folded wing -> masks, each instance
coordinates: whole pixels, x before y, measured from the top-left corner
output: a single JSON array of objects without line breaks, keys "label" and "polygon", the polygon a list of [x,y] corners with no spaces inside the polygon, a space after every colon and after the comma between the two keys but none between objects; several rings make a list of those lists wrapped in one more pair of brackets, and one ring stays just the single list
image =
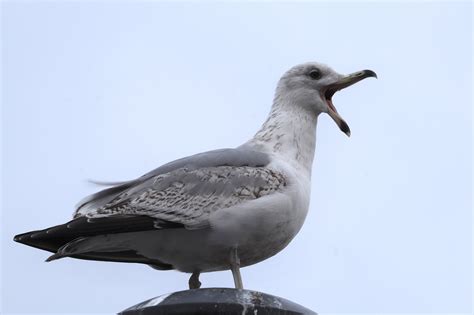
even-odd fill
[{"label": "folded wing", "polygon": [[[199,229],[209,227],[209,217],[216,211],[250,201],[283,189],[286,183],[283,175],[265,167],[269,163],[269,159],[265,154],[243,149],[227,149],[204,153],[167,164],[133,181],[106,189],[83,200],[74,214],[75,219],[67,223],[46,229],[22,234],[15,237],[15,241],[56,253],[54,259],[66,256],[85,259],[150,263],[159,269],[169,268],[161,262],[151,262],[128,250],[113,251],[105,249],[102,243],[92,247],[89,238],[103,235],[175,228]],[[89,252],[84,251],[87,243]]]}]

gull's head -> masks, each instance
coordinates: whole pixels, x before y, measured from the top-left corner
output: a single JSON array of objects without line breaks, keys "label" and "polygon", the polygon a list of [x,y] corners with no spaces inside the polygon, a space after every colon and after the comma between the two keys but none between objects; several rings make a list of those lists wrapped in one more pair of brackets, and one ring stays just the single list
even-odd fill
[{"label": "gull's head", "polygon": [[335,121],[338,126],[346,135],[350,136],[350,130],[347,124],[338,113],[332,102],[332,97],[336,92],[368,77],[377,77],[374,71],[370,70],[363,70],[347,75],[342,75],[323,64],[312,62],[295,66],[286,72],[279,81],[277,89],[277,95],[278,99],[283,100],[291,106],[297,106],[309,110],[315,114],[326,113]]}]

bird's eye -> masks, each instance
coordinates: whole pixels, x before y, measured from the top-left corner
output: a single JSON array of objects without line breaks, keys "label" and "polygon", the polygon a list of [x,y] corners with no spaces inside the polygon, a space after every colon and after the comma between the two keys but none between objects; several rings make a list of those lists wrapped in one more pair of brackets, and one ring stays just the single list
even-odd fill
[{"label": "bird's eye", "polygon": [[316,80],[320,79],[322,75],[320,71],[321,70],[315,69],[314,69],[309,72],[309,77],[312,79]]}]

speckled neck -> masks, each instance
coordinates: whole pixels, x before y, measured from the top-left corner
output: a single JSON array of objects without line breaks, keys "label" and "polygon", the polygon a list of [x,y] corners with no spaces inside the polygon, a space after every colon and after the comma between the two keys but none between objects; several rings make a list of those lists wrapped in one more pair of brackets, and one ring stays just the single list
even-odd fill
[{"label": "speckled neck", "polygon": [[295,104],[277,98],[266,121],[255,135],[247,144],[281,156],[296,167],[305,169],[310,175],[314,157],[316,136],[316,130],[318,113],[304,108]]}]

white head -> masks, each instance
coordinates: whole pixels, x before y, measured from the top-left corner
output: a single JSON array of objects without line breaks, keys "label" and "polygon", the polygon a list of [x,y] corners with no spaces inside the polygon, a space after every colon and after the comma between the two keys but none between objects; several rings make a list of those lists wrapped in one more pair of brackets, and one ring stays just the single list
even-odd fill
[{"label": "white head", "polygon": [[277,87],[275,101],[284,100],[284,103],[294,106],[298,106],[310,111],[317,115],[323,112],[329,114],[344,133],[349,136],[350,132],[349,126],[339,115],[332,102],[332,97],[337,91],[349,86],[367,77],[376,77],[376,73],[371,70],[365,70],[356,72],[349,75],[342,75],[336,72],[327,66],[319,63],[311,62],[295,66],[287,71],[281,78]]}]

